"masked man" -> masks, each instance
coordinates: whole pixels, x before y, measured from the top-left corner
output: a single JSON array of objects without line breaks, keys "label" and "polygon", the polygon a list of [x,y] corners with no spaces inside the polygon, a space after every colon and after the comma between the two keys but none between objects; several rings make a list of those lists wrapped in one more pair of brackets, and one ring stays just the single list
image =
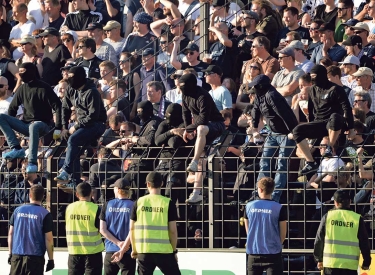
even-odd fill
[{"label": "masked man", "polygon": [[287,180],[288,158],[291,154],[295,145],[293,140],[288,139],[287,135],[298,125],[297,119],[285,98],[272,86],[269,77],[265,75],[258,75],[251,84],[255,93],[254,107],[252,111],[252,115],[253,133],[254,137],[259,137],[258,126],[261,116],[266,120],[267,124],[271,131],[267,138],[266,138],[260,163],[260,170],[258,178],[258,181],[265,177],[271,177],[272,165],[271,167],[272,160],[277,150],[279,151],[278,155],[275,182],[275,189],[272,194],[272,199],[277,202],[279,202],[282,192],[280,189],[284,188]]},{"label": "masked man", "polygon": [[[61,102],[50,86],[36,78],[37,70],[36,66],[32,63],[26,63],[22,64],[19,70],[19,74],[23,82],[17,91],[8,109],[8,115],[4,114],[0,114],[0,130],[4,133],[11,151],[2,156],[6,159],[25,158],[25,150],[20,145],[19,141],[16,136],[14,131],[18,132],[29,137],[29,146],[30,152],[28,156],[28,165],[26,168],[26,173],[33,173],[37,172],[37,158],[39,138],[47,134],[51,129],[53,125],[53,110],[56,114],[55,129],[57,135],[61,127]],[[16,118],[17,112],[20,105],[24,106],[23,120]]]}]

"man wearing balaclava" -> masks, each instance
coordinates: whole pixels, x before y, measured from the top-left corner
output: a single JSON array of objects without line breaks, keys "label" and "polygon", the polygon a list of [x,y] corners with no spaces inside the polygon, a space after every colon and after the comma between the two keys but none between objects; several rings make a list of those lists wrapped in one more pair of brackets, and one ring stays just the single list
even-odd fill
[{"label": "man wearing balaclava", "polygon": [[[160,159],[161,161],[155,170],[161,173],[163,177],[166,186],[165,195],[170,198],[175,203],[177,199],[180,201],[185,201],[185,191],[177,189],[185,186],[185,160],[188,156],[191,150],[191,148],[180,147],[180,146],[193,145],[193,142],[185,143],[182,138],[184,130],[184,123],[182,117],[182,107],[180,104],[172,103],[166,108],[165,118],[163,122],[161,122],[155,134],[155,140],[156,146],[164,146],[164,150],[161,152]],[[184,211],[180,210],[180,214],[185,215]],[[179,218],[184,219],[183,217],[182,216]]]},{"label": "man wearing balaclava", "polygon": [[[206,91],[197,85],[197,78],[192,74],[184,74],[179,80],[179,85],[182,95],[182,115],[185,126],[185,130],[182,136],[184,141],[187,143],[189,139],[193,139],[196,135],[195,149],[193,159],[187,168],[186,171],[194,173],[198,171],[198,161],[203,151],[207,141],[211,142],[221,135],[225,130],[224,120],[217,108],[210,94]],[[190,196],[186,201],[186,203],[197,203],[203,200],[201,193],[201,183],[195,182],[194,185],[194,189]],[[210,72],[206,72],[207,75]]]},{"label": "man wearing balaclava", "polygon": [[253,128],[253,137],[259,136],[258,130],[258,126],[261,116],[265,119],[271,132],[266,138],[260,162],[260,169],[257,181],[265,177],[272,177],[270,171],[275,169],[272,166],[272,160],[278,150],[277,168],[275,178],[275,189],[272,194],[272,199],[278,203],[282,194],[282,189],[285,188],[285,183],[287,182],[288,158],[291,154],[295,145],[294,141],[289,139],[287,136],[297,126],[298,122],[293,112],[285,98],[271,85],[270,77],[264,75],[258,75],[249,85],[253,86],[252,90],[255,91],[255,96],[254,105],[251,113]]},{"label": "man wearing balaclava", "polygon": [[306,164],[298,174],[303,175],[317,171],[319,166],[314,160],[310,151],[307,139],[318,139],[318,141],[325,136],[329,136],[329,144],[325,144],[326,149],[322,157],[333,157],[332,147],[337,141],[342,130],[350,130],[347,137],[350,141],[355,135],[353,127],[353,118],[352,109],[350,105],[349,100],[343,88],[329,81],[327,77],[327,71],[325,67],[321,65],[315,65],[310,72],[313,85],[309,92],[309,100],[308,104],[309,114],[309,122],[304,124],[298,125],[293,131],[293,135],[298,147],[305,157]]},{"label": "man wearing balaclava", "polygon": [[[86,73],[83,67],[77,66],[69,69],[68,77],[69,87],[66,92],[62,105],[62,120],[63,130],[61,134],[62,138],[67,139],[67,149],[66,156],[63,167],[54,179],[59,182],[68,182],[72,177],[77,185],[80,181],[80,147],[89,145],[100,137],[104,133],[106,126],[105,124],[107,119],[106,111],[100,94],[96,87],[95,83],[91,80],[86,78]],[[71,115],[71,110],[73,106],[76,113],[76,123],[68,129],[69,119]]]},{"label": "man wearing balaclava", "polygon": [[[36,66],[32,63],[27,62],[22,64],[19,70],[20,77],[23,83],[18,89],[9,106],[8,115],[4,114],[0,114],[0,130],[4,133],[11,151],[2,156],[7,159],[25,158],[25,150],[20,145],[19,141],[16,136],[14,130],[29,137],[29,148],[30,152],[28,156],[28,165],[26,168],[26,173],[34,173],[38,171],[37,158],[39,138],[47,134],[53,128],[53,113],[55,112],[55,130],[54,135],[58,135],[61,128],[61,102],[50,86],[36,77],[37,71]],[[20,105],[23,105],[24,111],[22,121],[16,117]]]},{"label": "man wearing balaclava", "polygon": [[[152,149],[149,147],[155,147],[155,133],[161,121],[161,118],[153,114],[153,104],[149,101],[140,101],[137,106],[137,114],[141,122],[141,128],[139,134],[128,139],[127,144],[130,148],[128,152],[133,154],[132,162],[128,169],[128,173],[126,173],[125,177],[131,184],[133,188],[143,188],[146,178],[148,172],[154,170],[154,160],[151,158],[156,158],[161,150],[159,149]],[[132,195],[137,196],[136,191]],[[138,195],[143,196],[143,193]]]}]

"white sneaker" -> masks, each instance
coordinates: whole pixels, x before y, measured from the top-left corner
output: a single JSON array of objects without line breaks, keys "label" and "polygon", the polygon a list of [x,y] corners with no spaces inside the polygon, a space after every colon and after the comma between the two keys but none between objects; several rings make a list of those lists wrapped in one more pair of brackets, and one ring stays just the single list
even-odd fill
[{"label": "white sneaker", "polygon": [[192,161],[187,168],[187,172],[191,172],[194,173],[198,171],[198,164],[194,161]]},{"label": "white sneaker", "polygon": [[192,192],[189,197],[186,201],[187,204],[193,204],[201,202],[203,200],[203,196],[201,194],[194,192]]}]

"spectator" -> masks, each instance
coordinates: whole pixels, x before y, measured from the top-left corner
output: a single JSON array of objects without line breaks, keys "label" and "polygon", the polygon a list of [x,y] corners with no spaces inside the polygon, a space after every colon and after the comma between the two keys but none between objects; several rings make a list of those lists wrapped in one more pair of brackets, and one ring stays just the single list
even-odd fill
[{"label": "spectator", "polygon": [[371,58],[363,54],[362,45],[362,39],[357,35],[352,35],[346,40],[341,44],[345,47],[348,55],[352,55],[353,56],[358,57],[360,63],[359,67],[367,67],[373,70],[374,71],[375,69],[374,60]]},{"label": "spectator", "polygon": [[103,41],[103,25],[99,23],[91,23],[87,25],[88,37],[92,38],[95,42],[96,43],[96,47],[95,56],[102,60],[107,60],[111,61],[115,64],[118,64],[118,59],[116,55],[116,53],[112,45],[108,44],[108,43]]},{"label": "spectator", "polygon": [[[328,157],[332,156],[332,151],[331,146],[335,144],[344,126],[349,130],[348,139],[350,139],[354,136],[353,123],[353,116],[350,104],[343,88],[327,80],[327,70],[321,65],[315,65],[310,73],[313,85],[310,90],[309,109],[309,122],[307,123],[298,125],[293,131],[294,139],[296,141],[298,149],[302,152],[306,160],[306,164],[299,174],[304,175],[317,170],[319,166],[314,160],[311,154],[306,138],[321,138],[329,133],[329,142],[323,157]],[[323,98],[321,94],[326,94],[329,89],[329,95]]]},{"label": "spectator", "polygon": [[60,10],[61,10],[61,6],[60,1],[56,0],[46,0],[45,3],[45,9],[46,13],[48,16],[48,24],[47,22],[48,27],[52,27],[58,30],[60,29],[64,21],[64,19],[61,15]]},{"label": "spectator", "polygon": [[60,41],[60,33],[56,29],[52,28],[46,28],[44,32],[40,36],[42,35],[45,46],[42,62],[43,69],[42,80],[49,84],[49,85],[54,86],[62,79],[61,71],[60,69],[65,66],[67,60],[71,58],[69,51]]},{"label": "spectator", "polygon": [[348,97],[351,91],[351,88],[348,87],[342,84],[344,83],[341,82],[342,74],[341,69],[337,66],[332,65],[327,68],[327,74],[328,80],[343,88]]},{"label": "spectator", "polygon": [[22,3],[21,4],[15,5],[13,8],[13,16],[16,21],[18,21],[18,24],[13,27],[10,34],[9,39],[9,41],[11,45],[11,50],[13,50],[13,59],[15,60],[19,59],[22,55],[21,50],[19,43],[19,42],[23,36],[27,35],[31,35],[34,30],[36,27],[34,23],[27,18],[27,13],[28,9],[26,5]]},{"label": "spectator", "polygon": [[[160,37],[159,42],[160,40],[160,47],[162,51],[161,51],[157,57],[157,62],[162,66],[167,68],[169,73],[173,69],[173,65],[171,63],[171,54],[173,50],[174,46],[173,41],[173,35],[169,32],[164,32]],[[183,53],[179,53],[181,54],[178,54],[178,61],[181,62],[185,56]]]},{"label": "spectator", "polygon": [[242,68],[242,74],[250,70],[250,65],[254,62],[258,62],[262,67],[264,74],[268,76],[272,80],[274,76],[279,70],[280,68],[278,60],[269,54],[270,46],[270,42],[268,38],[261,36],[255,38],[253,42],[252,49],[252,53],[253,59],[245,63]]},{"label": "spectator", "polygon": [[332,60],[328,57],[324,57],[320,60],[319,64],[325,67],[326,68],[327,68],[333,65],[333,64]]},{"label": "spectator", "polygon": [[107,37],[103,41],[111,45],[112,45],[115,51],[117,59],[119,59],[121,53],[125,43],[126,39],[122,37],[121,36],[121,24],[116,21],[112,20],[107,22],[107,23],[103,28]]},{"label": "spectator", "polygon": [[226,22],[228,25],[233,20],[235,16],[240,10],[240,8],[237,3],[223,0],[213,0],[211,6],[210,13],[211,17],[210,20],[210,24],[213,24],[219,22]]},{"label": "spectator", "polygon": [[[66,66],[61,68],[60,70],[61,70],[62,79],[60,80],[58,84],[61,84],[59,83],[64,80],[68,81],[66,82],[69,86],[68,79],[68,73],[70,68],[73,67],[72,63],[71,63]],[[59,85],[57,85],[54,87],[54,91],[59,97],[60,99],[59,92]]]},{"label": "spectator", "polygon": [[124,122],[124,118],[122,115],[118,114],[114,114],[114,115],[109,116],[108,122],[109,126],[109,128],[105,130],[104,134],[102,136],[99,141],[100,145],[106,146],[112,142],[118,139],[118,135],[119,137],[121,123]]},{"label": "spectator", "polygon": [[44,32],[44,29],[35,29],[32,33],[36,41],[35,46],[36,44],[37,53],[38,57],[43,58],[45,45],[44,45],[42,37],[39,35]]},{"label": "spectator", "polygon": [[[334,25],[323,23],[319,29],[322,44],[316,47],[313,52],[311,56],[311,61],[318,64],[323,57],[329,57],[332,61],[335,66],[338,62],[342,60],[345,55],[345,49],[343,48],[335,42],[334,37],[335,26]],[[328,0],[331,1],[333,0]]]},{"label": "spectator", "polygon": [[302,76],[299,80],[299,86],[300,92],[297,94],[293,96],[291,107],[296,117],[299,124],[302,123],[308,122],[308,103],[310,88],[312,84],[311,82],[311,78],[309,74],[307,74]]},{"label": "spectator", "polygon": [[[195,150],[193,160],[187,168],[188,172],[198,172],[198,162],[206,144],[207,140],[214,140],[221,135],[225,128],[221,114],[217,109],[211,96],[204,90],[197,86],[197,78],[192,74],[187,74],[180,77],[179,84],[182,94],[183,118],[185,126],[185,130],[183,134],[183,138],[186,143],[188,139],[192,139],[195,135],[195,131],[197,138],[195,145]],[[189,203],[199,202],[203,199],[199,189],[200,186],[195,185],[194,190],[187,201]]]},{"label": "spectator", "polygon": [[291,41],[288,47],[294,49],[295,60],[295,64],[296,68],[297,68],[304,71],[307,75],[309,73],[312,68],[315,64],[308,59],[307,59],[305,54],[304,51],[304,44],[300,41]]},{"label": "spectator", "polygon": [[375,14],[374,3],[375,1],[371,0],[369,1],[367,8],[367,12],[371,19],[373,20],[365,22],[368,24],[370,33],[373,34],[374,34],[375,24]]},{"label": "spectator", "polygon": [[136,117],[137,109],[137,103],[140,97],[140,91],[141,81],[138,72],[134,71],[134,66],[136,59],[131,54],[127,52],[123,52],[120,57],[120,67],[122,71],[122,77],[125,83],[127,88],[127,92],[129,95],[129,101],[132,107],[130,111],[129,120],[132,121]]},{"label": "spectator", "polygon": [[2,19],[3,14],[3,10],[4,9],[0,8],[0,41],[3,41],[1,42],[6,43],[6,45],[9,49],[9,43],[8,43],[10,35],[12,28],[12,26],[7,22]]},{"label": "spectator", "polygon": [[342,24],[345,28],[344,37],[346,37],[347,38],[343,40],[345,40],[351,36],[356,34],[354,34],[354,29],[352,27],[356,25],[359,21],[355,19],[352,18],[347,21],[347,22]]},{"label": "spectator", "polygon": [[69,85],[69,83],[67,79],[64,79],[60,80],[57,86],[58,88],[58,92],[57,94],[61,101],[62,101],[65,95]]},{"label": "spectator", "polygon": [[348,38],[345,34],[345,26],[344,24],[350,19],[353,17],[353,12],[354,4],[352,0],[339,0],[337,7],[338,16],[336,17],[338,18],[337,22],[335,22],[337,27],[335,31],[335,35],[334,38],[337,43],[339,43],[347,39]]},{"label": "spectator", "polygon": [[[8,114],[8,110],[13,98],[7,91],[8,91],[8,80],[4,77],[0,76],[0,114]],[[22,115],[23,111],[22,107],[20,106],[18,110],[16,115],[17,117],[21,115]]]},{"label": "spectator", "polygon": [[186,20],[190,20],[194,22],[198,17],[199,19],[200,11],[200,4],[198,1],[194,0],[182,0],[184,1],[179,1],[178,9],[183,16]]},{"label": "spectator", "polygon": [[[368,92],[373,100],[375,97],[375,83],[372,83],[373,73],[374,72],[370,69],[365,67],[360,67],[353,75],[356,79],[357,83],[357,87],[356,87],[350,92],[349,97],[350,104],[353,106],[354,100],[354,94],[357,92]],[[375,106],[371,108],[371,111],[375,112]]]},{"label": "spectator", "polygon": [[297,20],[298,18],[298,24],[301,26],[307,27],[311,22],[311,18],[310,14],[302,9],[302,4],[303,4],[302,0],[288,0],[290,1],[286,1],[288,7],[293,7],[297,9],[298,11],[298,15]]},{"label": "spectator", "polygon": [[291,7],[287,7],[283,12],[283,20],[286,26],[279,31],[275,40],[274,47],[278,49],[279,50],[285,47],[286,46],[284,43],[280,44],[281,40],[281,39],[285,39],[288,33],[292,31],[296,32],[300,35],[301,39],[306,39],[310,40],[310,37],[309,30],[304,27],[300,26],[298,22],[298,17],[299,13],[297,8]]},{"label": "spectator", "polygon": [[131,108],[126,91],[127,91],[127,87],[125,82],[122,80],[112,80],[110,83],[109,88],[110,86],[109,91],[107,94],[106,100],[107,104],[107,116],[109,117],[114,114],[121,114],[124,116],[125,120],[129,120],[130,108]]},{"label": "spectator", "polygon": [[165,19],[158,20],[150,24],[151,29],[156,36],[159,37],[163,34],[162,30],[163,26],[168,25],[170,33],[175,37],[179,37],[180,43],[180,47],[177,52],[184,52],[185,48],[189,45],[190,40],[184,33],[185,23],[184,19],[178,18],[171,19],[167,18]]},{"label": "spectator", "polygon": [[365,91],[359,91],[361,92],[357,92],[353,95],[355,96],[353,106],[362,110],[365,112],[366,119],[365,123],[367,127],[368,131],[369,130],[375,129],[375,113],[371,111],[372,99],[371,94]]},{"label": "spectator", "polygon": [[277,52],[279,53],[279,58],[280,66],[285,69],[276,73],[271,83],[273,87],[275,87],[278,92],[286,99],[287,103],[291,106],[291,103],[293,95],[299,92],[298,87],[298,79],[306,73],[304,71],[295,66],[295,61],[294,48],[287,47]]},{"label": "spectator", "polygon": [[174,81],[176,87],[175,88],[166,92],[165,97],[166,100],[171,102],[174,103],[181,104],[182,102],[182,94],[180,89],[178,85],[178,82],[184,71],[182,70],[177,70],[170,76]]},{"label": "spectator", "polygon": [[133,29],[134,21],[134,17],[136,14],[138,10],[142,8],[140,1],[133,0],[129,0],[125,2],[124,10],[123,12],[124,18],[123,18],[125,29],[123,30],[124,32],[124,37],[127,38],[132,31]]},{"label": "spectator", "polygon": [[166,98],[162,97],[163,93],[163,87],[162,83],[156,81],[152,81],[147,83],[147,100],[151,102],[153,106],[153,112],[154,116],[158,116],[162,119],[164,119],[166,110],[171,103],[171,102],[166,100],[164,99]]},{"label": "spectator", "polygon": [[[89,183],[92,189],[91,197],[94,202],[98,202],[99,197],[98,196],[98,187],[103,191],[105,191],[101,189],[104,180],[112,176],[117,175],[119,178],[121,175],[121,168],[118,164],[118,161],[110,158],[112,154],[110,148],[101,148],[98,153],[98,163],[93,164],[90,168],[89,179]],[[103,199],[101,202],[104,202],[105,194],[101,194]]]},{"label": "spectator", "polygon": [[[236,39],[229,39],[228,37],[229,29],[227,25],[223,22],[217,22],[214,26],[210,25],[209,29],[213,34],[213,39],[214,43],[211,46],[209,50],[212,59],[211,64],[221,67],[223,72],[222,77],[224,78],[228,77],[230,78],[234,77],[233,72],[234,72],[233,68],[236,60],[237,49],[237,43]],[[204,61],[208,62],[204,58]]]},{"label": "spectator", "polygon": [[324,4],[317,6],[315,10],[315,14],[314,19],[319,19],[323,20],[326,24],[329,24],[335,26],[336,21],[338,13],[338,9],[335,4],[335,1],[333,0],[325,0]]},{"label": "spectator", "polygon": [[22,204],[26,204],[30,202],[29,193],[32,186],[37,184],[42,185],[42,181],[40,177],[35,173],[26,173],[27,162],[25,160],[22,164],[21,171],[23,176],[23,180],[17,183],[16,187],[15,196],[15,204],[21,205]]},{"label": "spectator", "polygon": [[369,56],[367,57],[372,58],[375,56],[375,46],[368,42],[369,30],[368,24],[367,24],[363,22],[359,22],[353,27],[352,27],[354,30],[354,34],[359,36],[362,39],[363,55]]},{"label": "spectator", "polygon": [[108,91],[110,87],[110,83],[116,75],[116,65],[112,62],[107,60],[102,62],[101,62],[99,66],[100,74],[100,80],[98,80],[98,89],[101,94],[105,97],[105,95]]},{"label": "spectator", "polygon": [[111,20],[111,21],[122,22],[121,8],[121,4],[119,1],[111,0],[106,0],[102,2],[104,2],[105,8],[101,9],[100,10],[103,16],[104,22],[107,22]]},{"label": "spectator", "polygon": [[217,109],[220,111],[227,110],[232,114],[232,98],[230,93],[228,89],[225,87],[221,85],[221,78],[223,74],[223,73],[220,67],[216,65],[210,65],[205,71],[205,78],[207,83],[211,86],[211,91],[210,89],[209,93],[213,99]]},{"label": "spectator", "polygon": [[78,40],[78,36],[75,31],[73,31],[69,30],[62,35],[61,39],[64,46],[67,47],[73,59],[74,59],[78,56],[76,56],[77,51],[76,44]]},{"label": "spectator", "polygon": [[256,27],[259,22],[259,17],[257,13],[252,11],[247,10],[243,10],[241,14],[235,18],[240,22],[236,22],[232,24],[235,26],[241,25],[239,26],[245,31],[244,33],[235,28],[232,29],[234,35],[237,36],[237,40],[239,41],[243,39],[248,36],[251,36],[251,40],[258,36],[264,35],[257,31]]},{"label": "spectator", "polygon": [[354,89],[357,85],[356,77],[353,74],[357,71],[360,66],[360,62],[358,58],[357,57],[352,55],[348,55],[344,60],[343,62],[339,62],[340,65],[341,63],[343,67],[343,71],[345,75],[346,76],[341,77],[341,81],[343,84],[351,89]]},{"label": "spectator", "polygon": [[43,68],[41,63],[42,59],[37,54],[36,41],[34,37],[30,35],[26,35],[21,39],[19,43],[21,46],[21,50],[23,54],[23,56],[19,59],[15,63],[18,68],[21,64],[25,62],[30,62],[34,64],[37,67],[38,71],[38,75],[37,75],[39,78],[42,77]]},{"label": "spectator", "polygon": [[[63,130],[61,134],[63,138],[67,139],[68,146],[66,156],[63,167],[55,178],[55,180],[64,182],[69,181],[71,173],[74,173],[72,178],[77,184],[80,180],[80,164],[79,159],[80,151],[79,146],[86,146],[100,137],[105,132],[105,124],[107,117],[100,95],[94,83],[90,80],[86,78],[85,68],[77,66],[79,67],[74,67],[69,70],[69,78],[70,88],[67,92],[62,107],[62,116]],[[77,119],[73,127],[68,130],[68,120],[71,114],[71,107],[75,107]],[[82,95],[77,98],[75,96],[78,91]]]},{"label": "spectator", "polygon": [[[48,84],[42,81],[36,79],[37,70],[34,64],[30,63],[22,63],[20,70],[20,76],[23,83],[17,91],[16,95],[9,106],[8,115],[0,114],[0,129],[5,134],[8,144],[12,150],[2,156],[6,159],[12,159],[25,157],[25,150],[21,147],[19,142],[13,131],[15,129],[22,134],[30,137],[30,152],[28,156],[28,164],[26,172],[37,172],[37,153],[39,140],[39,136],[45,135],[50,131],[53,114],[52,111],[56,112],[56,130],[61,128],[61,102]],[[22,122],[16,118],[18,108],[22,103],[25,110]]]},{"label": "spectator", "polygon": [[102,21],[103,17],[101,13],[97,12],[91,11],[89,5],[89,0],[73,0],[72,5],[75,11],[67,14],[63,23],[62,24],[60,31],[65,32],[69,30],[75,31],[80,38],[88,36],[87,28],[90,23],[98,23]]},{"label": "spectator", "polygon": [[99,66],[103,61],[94,54],[96,51],[96,44],[94,40],[86,37],[87,38],[81,38],[78,43],[78,53],[79,57],[74,61],[76,66],[82,66],[85,70],[87,79],[88,78],[92,78],[99,79],[100,77],[100,71]]},{"label": "spectator", "polygon": [[316,47],[322,44],[319,31],[320,26],[324,23],[322,20],[313,20],[310,25],[309,29],[309,33],[312,40],[311,44],[310,42],[306,50],[306,54],[310,57]]}]

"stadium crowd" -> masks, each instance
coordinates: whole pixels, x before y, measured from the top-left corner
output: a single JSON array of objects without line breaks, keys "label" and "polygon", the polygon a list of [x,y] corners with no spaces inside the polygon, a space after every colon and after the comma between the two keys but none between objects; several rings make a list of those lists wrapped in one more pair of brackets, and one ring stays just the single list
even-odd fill
[{"label": "stadium crowd", "polygon": [[[53,179],[58,188],[60,206],[54,216],[64,217],[66,204],[74,201],[74,188],[82,181],[88,182],[93,189],[91,201],[102,204],[114,197],[110,189],[120,177],[129,181],[133,200],[146,193],[145,179],[149,171],[160,171],[164,178],[163,194],[178,204],[178,235],[191,241],[179,242],[179,247],[208,246],[202,232],[209,231],[196,221],[206,220],[208,210],[203,203],[207,198],[203,188],[207,181],[207,156],[228,141],[221,159],[221,182],[224,219],[238,220],[244,213],[240,206],[249,200],[256,199],[255,184],[261,178],[271,176],[276,180],[273,201],[305,205],[292,207],[288,220],[318,220],[332,207],[333,195],[338,188],[349,188],[357,212],[373,221],[373,166],[375,122],[375,31],[375,1],[329,0],[306,1],[298,0],[209,1],[209,29],[202,33],[201,23],[207,18],[200,14],[202,2],[195,0],[126,0],[68,0],[3,0],[0,11],[0,119],[2,159],[1,172],[1,217],[7,221],[17,205],[29,202],[28,189],[35,184],[46,186],[46,179]],[[297,225],[287,233],[302,238],[291,246],[311,248],[318,226],[318,222]],[[238,232],[232,223],[226,223],[223,247],[243,247],[245,240],[238,241]],[[58,158],[58,171],[47,171],[46,160],[58,146],[66,148]],[[203,34],[209,38],[209,48],[201,49],[200,44]],[[299,190],[285,192],[292,182]],[[373,232],[372,222],[366,222],[367,230]]]}]

